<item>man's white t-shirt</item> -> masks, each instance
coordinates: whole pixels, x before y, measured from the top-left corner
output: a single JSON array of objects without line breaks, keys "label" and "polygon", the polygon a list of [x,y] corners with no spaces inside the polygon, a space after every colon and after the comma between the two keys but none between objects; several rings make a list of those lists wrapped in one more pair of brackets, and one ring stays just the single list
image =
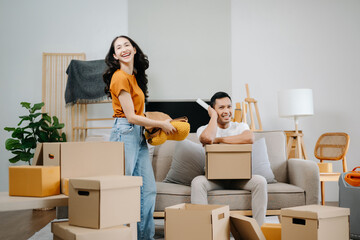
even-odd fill
[{"label": "man's white t-shirt", "polygon": [[[246,130],[250,130],[248,125],[246,123],[240,122],[242,123],[234,122],[230,122],[229,127],[225,129],[224,129],[217,127],[217,130],[216,137],[224,137],[238,135],[242,133],[242,132]],[[204,126],[199,127],[197,131],[197,137],[199,138],[202,133],[204,130],[208,125],[204,125]]]}]

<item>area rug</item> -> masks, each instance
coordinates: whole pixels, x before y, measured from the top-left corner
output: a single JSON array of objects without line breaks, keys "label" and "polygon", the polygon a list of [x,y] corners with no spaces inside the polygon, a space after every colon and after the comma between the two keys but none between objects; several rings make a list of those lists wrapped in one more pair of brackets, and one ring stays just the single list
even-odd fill
[{"label": "area rug", "polygon": [[[51,232],[51,223],[49,223],[43,228],[39,231],[34,234],[29,240],[51,240],[53,239],[53,235]],[[155,239],[162,240],[164,239],[164,220],[162,219],[155,219]],[[265,222],[268,223],[279,223],[278,217],[276,216],[267,216]],[[62,220],[53,220],[56,221],[64,221],[64,219],[60,219]]]}]

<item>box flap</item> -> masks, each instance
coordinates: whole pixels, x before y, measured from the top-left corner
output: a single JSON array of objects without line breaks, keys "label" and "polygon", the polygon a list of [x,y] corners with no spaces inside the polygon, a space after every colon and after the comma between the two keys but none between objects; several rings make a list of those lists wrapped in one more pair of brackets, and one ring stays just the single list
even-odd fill
[{"label": "box flap", "polygon": [[208,152],[251,152],[252,150],[252,144],[211,144],[209,145],[205,145],[205,151]]},{"label": "box flap", "polygon": [[348,208],[343,208],[331,206],[315,205],[304,205],[306,206],[301,206],[281,209],[281,215],[287,217],[299,218],[316,219],[329,218],[343,216],[350,215],[350,209]]},{"label": "box flap", "polygon": [[131,187],[142,186],[142,177],[134,176],[109,175],[109,176],[86,177],[70,179],[69,182],[73,187],[75,189],[102,190],[109,189],[122,188]]},{"label": "box flap", "polygon": [[261,230],[258,224],[255,219],[248,217],[242,215],[238,213],[231,213],[230,216],[230,226],[231,232],[235,239],[236,240],[244,239],[251,240],[266,240],[266,239]]},{"label": "box flap", "polygon": [[33,166],[38,165],[43,165],[43,144],[41,143],[37,143],[33,159],[32,164]]}]

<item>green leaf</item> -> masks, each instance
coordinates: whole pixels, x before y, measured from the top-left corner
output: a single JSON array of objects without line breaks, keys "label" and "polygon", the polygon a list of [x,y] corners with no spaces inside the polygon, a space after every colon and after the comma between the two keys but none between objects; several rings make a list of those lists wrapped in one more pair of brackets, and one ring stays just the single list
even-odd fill
[{"label": "green leaf", "polygon": [[11,153],[15,155],[19,155],[23,153],[25,151],[14,150],[16,151],[11,151]]},{"label": "green leaf", "polygon": [[35,105],[31,108],[32,113],[38,110],[39,110],[45,105],[44,102],[40,102],[42,103],[33,104]]},{"label": "green leaf", "polygon": [[12,134],[12,137],[15,138],[22,139],[25,131],[21,128],[16,128]]},{"label": "green leaf", "polygon": [[55,130],[51,133],[50,138],[51,142],[56,142],[60,136],[58,132],[58,131]]},{"label": "green leaf", "polygon": [[15,130],[17,128],[9,127],[5,127],[4,130],[10,132]]},{"label": "green leaf", "polygon": [[10,151],[13,150],[18,149],[22,149],[22,146],[19,140],[10,138],[6,140],[5,143],[5,148]]},{"label": "green leaf", "polygon": [[49,142],[49,138],[47,133],[44,131],[40,131],[38,137],[39,135],[39,142]]},{"label": "green leaf", "polygon": [[11,163],[15,163],[21,160],[20,156],[18,155],[14,156],[14,157],[9,159],[9,160]]},{"label": "green leaf", "polygon": [[55,124],[52,126],[56,129],[60,129],[64,128],[65,124],[61,123],[62,124],[56,124],[55,126]]},{"label": "green leaf", "polygon": [[35,129],[41,126],[41,122],[35,122],[31,123],[27,126],[33,129]]},{"label": "green leaf", "polygon": [[28,162],[33,158],[34,154],[29,152],[21,152],[23,153],[19,154],[21,160],[27,162]]},{"label": "green leaf", "polygon": [[35,138],[33,137],[29,137],[31,138],[24,139],[22,142],[23,147],[27,149],[30,148],[30,149],[34,149],[36,148],[36,144],[37,142]]},{"label": "green leaf", "polygon": [[22,121],[30,121],[33,119],[31,117],[27,116],[20,116],[19,118],[23,119],[18,123],[18,127],[19,126],[24,122]]},{"label": "green leaf", "polygon": [[57,117],[55,116],[53,116],[53,123],[54,121],[53,125],[58,125],[59,123],[59,121]]},{"label": "green leaf", "polygon": [[64,132],[61,134],[62,142],[67,142],[66,135]]},{"label": "green leaf", "polygon": [[46,124],[42,124],[41,126],[41,130],[42,129],[47,132],[52,131],[50,129],[52,128]]},{"label": "green leaf", "polygon": [[34,119],[43,114],[41,113],[35,113],[28,115]]},{"label": "green leaf", "polygon": [[27,109],[30,109],[30,103],[26,102],[21,102],[21,106]]},{"label": "green leaf", "polygon": [[51,123],[51,117],[49,116],[47,115],[49,114],[43,113],[42,116],[43,119],[48,122]]}]

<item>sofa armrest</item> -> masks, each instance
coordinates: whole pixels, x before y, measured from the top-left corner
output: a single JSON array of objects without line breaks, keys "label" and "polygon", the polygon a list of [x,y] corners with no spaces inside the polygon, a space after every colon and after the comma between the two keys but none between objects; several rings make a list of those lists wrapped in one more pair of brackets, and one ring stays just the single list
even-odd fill
[{"label": "sofa armrest", "polygon": [[313,204],[319,204],[319,190],[320,186],[319,177],[319,171],[318,167],[316,163],[310,160],[298,159],[288,159],[288,169],[289,183],[297,186],[305,190],[306,205]]}]

